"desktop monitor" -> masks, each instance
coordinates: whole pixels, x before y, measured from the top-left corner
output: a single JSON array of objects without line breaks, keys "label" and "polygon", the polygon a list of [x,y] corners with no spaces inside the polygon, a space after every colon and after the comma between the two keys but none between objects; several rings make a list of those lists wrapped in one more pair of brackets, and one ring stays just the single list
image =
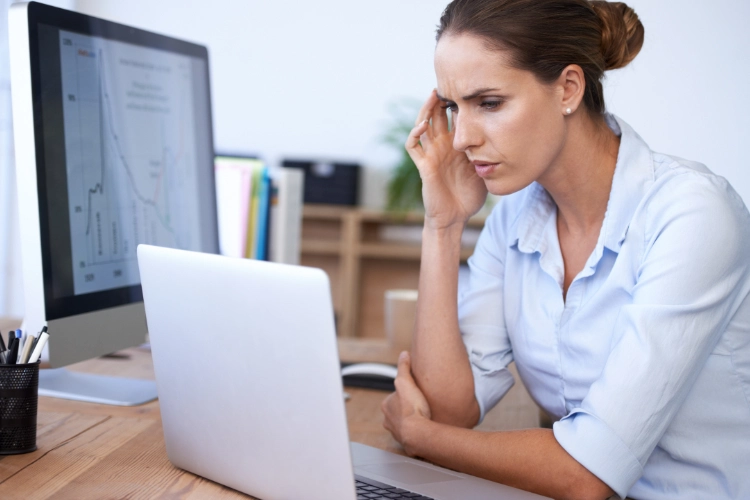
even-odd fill
[{"label": "desktop monitor", "polygon": [[[140,243],[214,253],[219,252],[207,49],[203,46],[30,1],[10,7],[9,31],[16,165],[25,295],[25,329],[38,332],[45,324],[50,331],[49,360],[52,367],[60,367],[143,343],[147,335],[135,247]],[[70,372],[51,371],[40,375],[40,394],[84,390],[105,392],[92,399],[105,402],[107,391],[131,390],[110,380],[102,380],[102,388],[90,379],[80,380]],[[84,395],[70,394],[62,397],[89,399]],[[145,388],[155,397],[155,385]]]}]

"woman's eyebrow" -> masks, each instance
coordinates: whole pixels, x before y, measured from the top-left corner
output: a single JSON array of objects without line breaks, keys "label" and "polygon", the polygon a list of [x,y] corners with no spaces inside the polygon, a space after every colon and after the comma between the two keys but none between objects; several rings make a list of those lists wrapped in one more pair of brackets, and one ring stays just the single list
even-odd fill
[{"label": "woman's eyebrow", "polygon": [[[501,90],[497,88],[481,88],[468,95],[462,97],[462,100],[468,101],[469,100],[474,99],[485,93],[490,92],[495,92]],[[444,97],[437,93],[438,100],[445,102],[451,102],[451,100]]]},{"label": "woman's eyebrow", "polygon": [[485,93],[498,91],[501,89],[495,88],[482,88],[473,92],[473,93],[462,97],[462,99],[467,101],[470,100],[474,99]]}]

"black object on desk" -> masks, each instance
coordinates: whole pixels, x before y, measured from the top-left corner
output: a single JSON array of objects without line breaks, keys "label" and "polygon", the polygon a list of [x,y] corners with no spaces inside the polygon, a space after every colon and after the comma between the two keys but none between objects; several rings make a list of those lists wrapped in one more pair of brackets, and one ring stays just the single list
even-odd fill
[{"label": "black object on desk", "polygon": [[0,455],[5,455],[27,453],[36,450],[38,396],[39,360],[35,363],[17,364],[0,364]]},{"label": "black object on desk", "polygon": [[[347,387],[355,387],[379,390],[390,392],[394,392],[395,390],[394,380],[392,378],[378,375],[349,375],[342,377],[343,385]],[[346,363],[342,362],[341,367],[343,368],[355,363]]]}]

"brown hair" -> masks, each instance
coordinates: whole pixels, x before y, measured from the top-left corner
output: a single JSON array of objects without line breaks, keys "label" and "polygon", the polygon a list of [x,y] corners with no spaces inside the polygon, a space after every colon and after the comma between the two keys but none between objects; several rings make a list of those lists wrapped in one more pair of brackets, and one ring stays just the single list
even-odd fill
[{"label": "brown hair", "polygon": [[556,80],[567,65],[578,64],[585,74],[586,87],[583,101],[589,112],[600,114],[605,110],[603,91],[601,81],[604,71],[624,67],[635,58],[643,45],[644,29],[633,9],[621,2],[577,0],[454,0],[446,8],[441,17],[437,33],[438,40],[445,34],[470,34],[480,37],[493,49],[509,50],[515,67],[533,72],[541,82],[550,83]]}]

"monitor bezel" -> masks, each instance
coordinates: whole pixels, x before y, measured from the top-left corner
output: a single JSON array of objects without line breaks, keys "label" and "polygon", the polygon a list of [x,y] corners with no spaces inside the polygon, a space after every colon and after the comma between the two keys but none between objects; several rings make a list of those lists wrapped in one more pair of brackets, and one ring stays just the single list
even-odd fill
[{"label": "monitor bezel", "polygon": [[[77,295],[57,297],[54,292],[52,257],[47,183],[42,98],[42,88],[40,64],[39,25],[43,24],[58,29],[133,44],[202,59],[205,63],[206,110],[209,122],[212,123],[212,115],[208,52],[205,46],[82,14],[34,2],[27,4],[31,87],[36,160],[36,167],[43,283],[46,321],[59,319],[135,303],[143,301],[141,284]],[[216,196],[214,175],[207,175],[207,179],[212,184],[208,189],[213,200],[206,200],[214,215],[212,220],[216,220]],[[219,243],[218,222],[211,229],[214,248],[201,249],[213,253],[218,253]],[[215,156],[212,127],[207,127],[209,155],[212,160]],[[213,162],[206,166],[213,173]]]}]

